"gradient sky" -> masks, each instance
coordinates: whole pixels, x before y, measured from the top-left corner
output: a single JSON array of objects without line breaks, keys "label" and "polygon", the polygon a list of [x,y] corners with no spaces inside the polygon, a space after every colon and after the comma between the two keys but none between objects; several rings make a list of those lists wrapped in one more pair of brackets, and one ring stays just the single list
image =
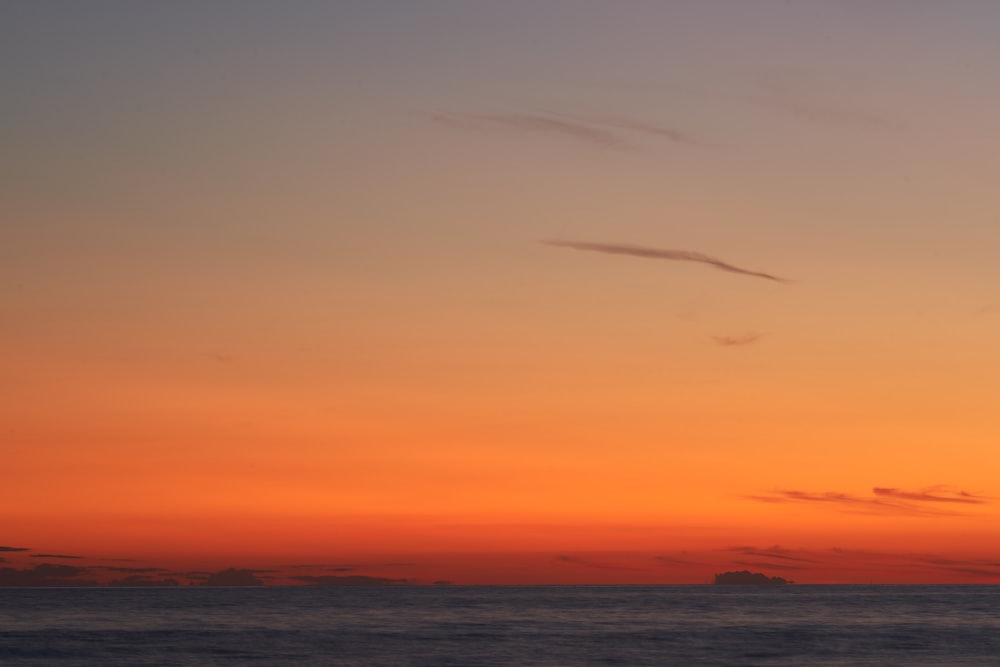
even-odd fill
[{"label": "gradient sky", "polygon": [[471,583],[706,582],[714,572],[744,567],[805,582],[1000,581],[1000,188],[999,4],[991,0],[819,0],[214,2],[24,2],[0,5],[0,542],[6,567],[29,567],[31,554],[82,555],[89,567],[124,558],[168,568],[291,568]]}]

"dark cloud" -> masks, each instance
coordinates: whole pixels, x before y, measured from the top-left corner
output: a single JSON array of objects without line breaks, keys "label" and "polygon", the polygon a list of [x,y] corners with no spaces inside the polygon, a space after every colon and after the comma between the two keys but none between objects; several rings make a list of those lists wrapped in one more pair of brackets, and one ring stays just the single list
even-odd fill
[{"label": "dark cloud", "polygon": [[788,282],[784,279],[771,274],[744,269],[704,254],[691,251],[652,248],[648,247],[618,244],[580,242],[563,240],[549,239],[540,241],[547,245],[570,248],[578,250],[631,256],[652,259],[659,259],[677,261],[688,261],[706,264],[712,267],[723,271],[756,277],[778,282]]},{"label": "dark cloud", "polygon": [[29,569],[0,568],[0,586],[94,586],[99,585],[94,580],[80,578],[89,573],[86,568],[64,565],[43,563]]},{"label": "dark cloud", "polygon": [[34,571],[44,576],[57,577],[74,577],[87,573],[88,569],[83,567],[55,564],[42,563],[34,567]]},{"label": "dark cloud", "polygon": [[164,568],[152,567],[133,567],[111,566],[91,566],[90,569],[97,570],[101,570],[118,573],[133,573],[138,574],[164,572],[168,571]]},{"label": "dark cloud", "polygon": [[61,559],[83,559],[83,556],[70,555],[58,554],[31,554],[27,557],[32,558],[38,558]]},{"label": "dark cloud", "polygon": [[20,552],[29,551],[29,548],[18,547],[4,546],[0,546],[0,552]]},{"label": "dark cloud", "polygon": [[205,580],[202,585],[207,586],[233,586],[237,587],[252,586],[261,586],[265,584],[260,578],[256,577],[254,570],[229,568],[224,570],[210,574]]},{"label": "dark cloud", "polygon": [[738,346],[751,344],[759,340],[762,336],[762,334],[756,333],[750,333],[736,336],[712,336],[713,341],[720,346]]},{"label": "dark cloud", "polygon": [[289,565],[288,568],[293,569],[307,569],[318,570],[341,573],[346,572],[352,572],[367,568],[400,567],[411,567],[417,564],[412,562],[374,562],[372,563],[354,563],[332,564],[299,564]]},{"label": "dark cloud", "polygon": [[935,486],[916,491],[907,491],[895,488],[874,487],[872,492],[877,496],[918,502],[977,504],[984,504],[988,501],[983,498],[964,491],[954,489],[944,486]]},{"label": "dark cloud", "polygon": [[179,582],[175,579],[169,578],[155,578],[144,575],[134,574],[118,579],[111,580],[107,585],[111,587],[171,587],[178,586]]},{"label": "dark cloud", "polygon": [[411,583],[408,579],[396,579],[359,575],[341,576],[325,575],[321,576],[301,575],[292,576],[291,579],[315,586],[377,586],[400,585],[407,585]]},{"label": "dark cloud", "polygon": [[973,565],[992,568],[1000,568],[1000,560],[982,559],[962,560],[929,555],[927,556],[918,556],[914,557],[917,561],[939,566],[966,566]]},{"label": "dark cloud", "polygon": [[452,126],[470,128],[499,128],[539,134],[547,134],[566,138],[606,148],[620,148],[626,144],[614,133],[582,123],[547,115],[512,113],[490,114],[473,114],[441,112],[430,115],[433,120]]}]

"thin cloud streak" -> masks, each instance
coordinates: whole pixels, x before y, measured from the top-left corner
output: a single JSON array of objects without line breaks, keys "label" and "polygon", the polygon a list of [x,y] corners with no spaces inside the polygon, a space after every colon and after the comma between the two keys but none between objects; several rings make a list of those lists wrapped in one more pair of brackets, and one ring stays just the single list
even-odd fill
[{"label": "thin cloud streak", "polygon": [[714,148],[712,144],[702,141],[675,129],[622,117],[582,118],[567,114],[549,113],[540,114],[522,113],[507,113],[481,114],[450,112],[437,112],[429,114],[434,121],[457,128],[478,129],[497,128],[530,133],[555,135],[602,147],[624,148],[632,145],[622,137],[620,132],[649,135],[675,144],[704,148]]},{"label": "thin cloud streak", "polygon": [[747,495],[747,499],[765,503],[794,503],[839,506],[844,510],[872,514],[901,514],[915,516],[953,516],[960,512],[933,507],[937,504],[952,504],[981,505],[990,502],[986,498],[963,491],[955,491],[946,486],[938,485],[918,491],[907,491],[895,488],[877,487],[872,488],[873,497],[861,497],[839,492],[812,492],[796,490],[783,490],[764,495]]},{"label": "thin cloud streak", "polygon": [[791,550],[786,549],[776,546],[767,549],[763,549],[747,546],[741,546],[737,547],[732,547],[731,551],[754,557],[772,558],[786,560],[804,562],[813,562],[809,559],[790,555]]},{"label": "thin cloud streak", "polygon": [[534,133],[555,135],[606,148],[622,148],[627,144],[614,133],[580,123],[541,115],[512,113],[506,114],[470,114],[440,112],[431,114],[432,120],[456,127],[475,128],[496,127]]},{"label": "thin cloud streak", "polygon": [[652,259],[659,259],[677,261],[688,261],[706,264],[719,270],[785,283],[786,279],[767,273],[741,268],[702,253],[690,251],[652,248],[643,246],[616,244],[583,242],[553,239],[542,239],[541,243],[552,246],[569,248],[578,250],[631,256]]},{"label": "thin cloud streak", "polygon": [[920,516],[925,515],[950,515],[955,513],[924,508],[909,504],[888,502],[878,498],[865,498],[838,492],[810,492],[795,490],[785,490],[767,496],[751,495],[746,498],[759,502],[770,503],[791,503],[821,505],[826,505],[854,513],[873,514],[899,514]]},{"label": "thin cloud streak", "polygon": [[552,114],[564,118],[568,118],[575,122],[585,122],[631,132],[647,134],[674,143],[703,148],[714,148],[714,145],[700,140],[678,130],[671,128],[635,120],[630,118],[618,117],[583,118],[566,114]]},{"label": "thin cloud streak", "polygon": [[873,493],[877,496],[911,501],[945,503],[982,504],[988,502],[982,498],[961,490],[957,491],[953,490],[948,487],[936,486],[914,492],[893,488],[887,488],[877,487],[873,488]]},{"label": "thin cloud streak", "polygon": [[773,88],[765,88],[765,95],[760,98],[750,98],[751,101],[770,108],[788,113],[813,122],[838,124],[861,129],[882,129],[891,127],[891,123],[886,119],[876,115],[850,109],[815,103],[790,90]]},{"label": "thin cloud streak", "polygon": [[712,336],[712,339],[716,344],[724,347],[739,346],[751,344],[759,340],[762,336],[762,334],[754,333],[749,333],[738,336]]},{"label": "thin cloud streak", "polygon": [[72,559],[76,560],[85,558],[82,556],[73,555],[57,554],[52,554],[42,553],[40,554],[31,554],[27,557],[32,558],[62,559]]},{"label": "thin cloud streak", "polygon": [[649,134],[666,139],[672,142],[682,144],[706,148],[714,148],[712,144],[698,140],[677,130],[626,119],[608,119],[600,122],[606,125]]}]

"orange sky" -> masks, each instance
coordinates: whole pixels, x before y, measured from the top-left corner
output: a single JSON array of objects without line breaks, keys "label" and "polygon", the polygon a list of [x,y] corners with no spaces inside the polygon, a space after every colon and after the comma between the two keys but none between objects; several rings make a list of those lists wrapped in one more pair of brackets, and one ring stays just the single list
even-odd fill
[{"label": "orange sky", "polygon": [[3,118],[10,135],[0,187],[0,546],[0,567],[24,569],[41,562],[72,562],[104,581],[117,558],[176,573],[238,567],[266,570],[277,584],[303,571],[470,583],[703,583],[722,570],[747,568],[806,582],[1000,582],[998,515],[1000,332],[997,91],[982,84],[995,78],[997,9],[979,4],[682,2],[615,7],[564,2],[451,7],[439,2],[285,8],[223,3],[213,8],[8,8],[0,73],[12,100]]}]

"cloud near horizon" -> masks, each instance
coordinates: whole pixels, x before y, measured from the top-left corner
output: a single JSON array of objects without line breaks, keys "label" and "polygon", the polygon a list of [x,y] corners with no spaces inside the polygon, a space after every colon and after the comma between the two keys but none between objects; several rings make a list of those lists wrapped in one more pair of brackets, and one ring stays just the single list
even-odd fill
[{"label": "cloud near horizon", "polygon": [[162,572],[166,572],[167,568],[155,567],[125,567],[117,566],[98,565],[89,567],[94,570],[101,570],[118,573],[137,574],[144,574]]},{"label": "cloud near horizon", "polygon": [[769,570],[800,571],[812,569],[811,566],[803,565],[797,565],[785,563],[778,563],[763,561],[741,560],[732,561],[733,565]]},{"label": "cloud near horizon", "polygon": [[676,261],[687,261],[705,264],[722,271],[766,279],[787,284],[788,280],[772,274],[741,268],[723,261],[699,252],[679,250],[655,248],[622,244],[583,242],[554,239],[544,239],[539,242],[546,245],[569,248],[578,250],[630,256],[651,259],[658,259]]},{"label": "cloud near horizon", "polygon": [[749,556],[804,562],[814,562],[813,560],[799,556],[792,556],[792,550],[782,548],[778,546],[774,546],[766,549],[749,546],[735,546],[729,550]]},{"label": "cloud near horizon", "polygon": [[915,516],[932,516],[955,515],[958,511],[926,506],[945,503],[972,505],[986,504],[991,501],[985,497],[943,485],[937,485],[916,491],[910,491],[885,487],[873,487],[871,497],[864,497],[838,492],[811,492],[796,490],[782,490],[763,495],[750,495],[745,497],[756,502],[771,503],[797,503],[836,506],[852,511],[869,514],[901,514]]},{"label": "cloud near horizon", "polygon": [[42,554],[31,554],[27,556],[30,558],[39,558],[62,559],[72,559],[76,560],[80,559],[84,559],[86,557],[74,555],[56,554]]}]

